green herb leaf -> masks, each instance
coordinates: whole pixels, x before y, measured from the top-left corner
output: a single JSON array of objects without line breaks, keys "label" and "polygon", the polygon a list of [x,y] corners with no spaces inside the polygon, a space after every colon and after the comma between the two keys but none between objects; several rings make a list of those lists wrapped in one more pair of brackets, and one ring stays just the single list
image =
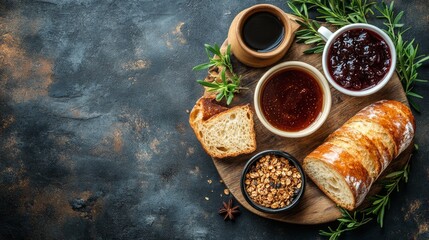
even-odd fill
[{"label": "green herb leaf", "polygon": [[224,68],[221,72],[221,79],[223,84],[226,85],[227,85],[226,76],[225,70]]},{"label": "green herb leaf", "polygon": [[231,103],[234,96],[232,92],[230,92],[227,98],[227,105],[229,105]]},{"label": "green herb leaf", "polygon": [[346,210],[342,208],[339,208],[340,211],[342,215],[342,217],[336,220],[340,223],[336,229],[332,229],[331,227],[328,227],[328,231],[321,230],[319,231],[319,235],[329,237],[329,239],[338,239],[341,235],[343,232],[350,231],[359,227],[371,221],[373,219],[369,217],[364,213],[360,213],[361,218],[359,219],[358,220],[358,215],[355,211],[352,216],[352,214]]},{"label": "green herb leaf", "polygon": [[209,82],[202,80],[197,80],[198,83],[206,87],[213,88],[218,88],[218,85],[214,83]]},{"label": "green herb leaf", "polygon": [[347,225],[347,228],[352,228],[357,224],[354,222],[350,223]]},{"label": "green herb leaf", "polygon": [[207,69],[215,65],[214,63],[202,63],[204,64],[200,64],[194,67],[193,70],[196,71],[200,70]]},{"label": "green herb leaf", "polygon": [[[217,101],[221,101],[225,96],[227,105],[229,105],[232,101],[235,93],[239,92],[240,89],[243,89],[239,86],[240,84],[240,77],[236,75],[233,71],[231,60],[231,45],[228,45],[225,53],[222,53],[220,47],[216,44],[212,45],[204,44],[205,50],[209,58],[209,62],[197,65],[192,70],[200,70],[207,69],[214,66],[218,66],[221,70],[220,77],[220,82],[217,78],[214,82],[209,82],[202,80],[197,80],[197,84],[198,83],[208,88],[207,91],[212,92],[217,92],[216,99]],[[231,78],[227,76],[226,71],[230,72],[232,77]]]},{"label": "green herb leaf", "polygon": [[411,92],[407,92],[407,95],[410,96],[418,98],[423,99],[423,95],[422,97],[421,95],[410,91]]},{"label": "green herb leaf", "polygon": [[224,97],[224,92],[222,91],[218,93],[216,97],[216,100],[219,101]]},{"label": "green herb leaf", "polygon": [[385,178],[393,178],[401,175],[402,173],[403,175],[403,171],[395,171],[397,172],[393,172],[385,176]]}]

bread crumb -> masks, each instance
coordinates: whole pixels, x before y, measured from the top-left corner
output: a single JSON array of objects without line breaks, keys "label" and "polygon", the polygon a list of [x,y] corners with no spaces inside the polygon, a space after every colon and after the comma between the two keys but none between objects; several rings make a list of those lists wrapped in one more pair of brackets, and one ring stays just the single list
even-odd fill
[{"label": "bread crumb", "polygon": [[230,193],[229,189],[225,188],[227,189],[224,189],[224,193],[225,195],[229,195]]},{"label": "bread crumb", "polygon": [[212,184],[212,181],[213,180],[209,179],[207,180],[208,184]]},{"label": "bread crumb", "polygon": [[205,197],[205,200],[208,201],[209,199],[209,197]]},{"label": "bread crumb", "polygon": [[188,113],[189,115],[190,111],[189,109],[188,109],[186,109],[186,113]]}]

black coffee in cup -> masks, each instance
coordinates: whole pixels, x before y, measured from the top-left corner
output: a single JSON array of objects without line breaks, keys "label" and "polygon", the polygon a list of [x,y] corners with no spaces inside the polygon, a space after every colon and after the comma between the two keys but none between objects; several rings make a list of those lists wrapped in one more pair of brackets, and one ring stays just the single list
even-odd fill
[{"label": "black coffee in cup", "polygon": [[247,46],[253,50],[260,52],[268,52],[276,48],[281,42],[285,34],[284,26],[279,18],[273,14],[269,12],[256,12],[248,17],[245,21],[243,27],[242,32],[243,40]]}]

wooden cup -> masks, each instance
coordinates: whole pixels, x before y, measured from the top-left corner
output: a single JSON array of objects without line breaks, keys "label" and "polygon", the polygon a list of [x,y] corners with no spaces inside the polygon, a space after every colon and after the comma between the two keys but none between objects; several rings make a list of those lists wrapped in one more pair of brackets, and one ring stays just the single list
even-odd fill
[{"label": "wooden cup", "polygon": [[[274,5],[266,4],[258,4],[246,9],[242,11],[235,17],[230,26],[228,34],[228,43],[231,44],[231,50],[235,57],[242,63],[248,66],[255,67],[265,67],[273,64],[280,60],[286,53],[293,41],[294,33],[291,21],[284,11]],[[282,23],[284,27],[285,33],[283,38],[279,45],[271,51],[267,52],[258,52],[248,47],[243,40],[242,31],[243,26],[248,17],[259,12],[268,12],[276,16]]]}]

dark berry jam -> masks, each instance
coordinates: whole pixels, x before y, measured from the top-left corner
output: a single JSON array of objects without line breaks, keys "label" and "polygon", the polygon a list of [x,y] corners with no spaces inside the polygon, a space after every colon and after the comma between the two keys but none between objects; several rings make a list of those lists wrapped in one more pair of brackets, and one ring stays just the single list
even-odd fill
[{"label": "dark berry jam", "polygon": [[375,32],[365,29],[353,29],[343,33],[336,38],[332,44],[328,56],[328,68],[332,78],[341,86],[349,90],[357,91],[373,87],[381,81],[389,70],[391,66],[391,54],[387,43]]},{"label": "dark berry jam", "polygon": [[321,87],[315,79],[310,75],[300,70],[288,69],[275,74],[268,79],[262,90],[261,99],[261,105],[262,111],[268,122],[275,127],[281,130],[292,131],[299,131],[305,128],[315,121],[321,112],[323,101],[323,95]]}]

